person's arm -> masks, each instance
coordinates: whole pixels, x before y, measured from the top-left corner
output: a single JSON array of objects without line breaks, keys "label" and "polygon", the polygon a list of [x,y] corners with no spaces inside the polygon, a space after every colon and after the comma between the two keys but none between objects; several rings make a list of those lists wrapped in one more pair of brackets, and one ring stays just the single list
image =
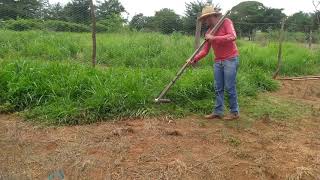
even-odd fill
[{"label": "person's arm", "polygon": [[211,45],[212,44],[208,41],[207,40],[204,46],[200,52],[194,57],[193,62],[194,63],[198,62],[199,61],[206,56],[207,56],[210,50]]},{"label": "person's arm", "polygon": [[226,34],[227,35],[219,36],[214,36],[212,40],[213,43],[219,44],[223,44],[223,43],[235,41],[237,37],[235,29],[233,24],[231,20],[230,19],[226,19],[224,23],[223,28],[225,28]]}]

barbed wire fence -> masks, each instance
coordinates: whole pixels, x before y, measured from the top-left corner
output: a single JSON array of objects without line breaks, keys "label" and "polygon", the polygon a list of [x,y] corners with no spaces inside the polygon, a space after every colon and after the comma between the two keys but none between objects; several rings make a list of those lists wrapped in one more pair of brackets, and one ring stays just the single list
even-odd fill
[{"label": "barbed wire fence", "polygon": [[[46,1],[46,3],[42,5],[42,8],[37,10],[30,8],[24,13],[14,12],[17,17],[12,16],[13,12],[14,11],[4,10],[3,9],[11,4],[0,3],[0,27],[1,30],[17,31],[27,31],[31,30],[61,32],[88,33],[92,33],[92,51],[91,62],[93,67],[95,67],[97,63],[97,56],[100,57],[97,53],[97,34],[113,32],[120,33],[118,29],[124,29],[131,32],[131,28],[124,28],[129,26],[129,21],[125,21],[117,16],[110,15],[105,17],[102,13],[108,13],[99,9],[98,4],[91,0],[85,1],[85,0],[78,4],[74,3],[79,1],[68,0],[64,5],[59,4],[50,4]],[[309,25],[302,26],[298,24],[283,22],[283,29],[281,28],[282,24],[278,23],[258,22],[254,23],[238,22],[234,21],[234,25],[238,35],[238,39],[245,41],[258,42],[261,44],[265,44],[269,42],[278,42],[280,46],[280,40],[286,43],[295,43],[312,50],[320,50],[320,33],[319,29]],[[192,36],[194,35],[187,32],[190,32],[190,27],[181,26],[181,27],[165,27],[166,30],[170,28],[170,32],[176,32]],[[152,29],[152,24],[141,23],[141,27],[139,27],[139,31],[151,32],[160,32],[157,28]],[[195,28],[201,29],[202,25],[198,23],[195,18],[193,32],[198,32],[195,37],[199,37],[202,35]],[[11,5],[19,10],[17,3],[22,1],[13,1]],[[195,47],[198,47],[200,43],[199,39],[196,38]],[[139,19],[144,21],[148,21],[148,19]],[[110,22],[108,18],[113,19]],[[281,39],[281,33],[283,36]]]},{"label": "barbed wire fence", "polygon": [[[281,27],[281,23],[248,23],[234,22],[235,27],[239,38],[243,40],[254,41],[262,41],[260,42],[269,41],[278,41],[279,39]],[[311,49],[316,48],[319,43],[319,30],[313,30],[313,26],[309,25],[303,26],[303,31],[294,31],[290,30],[290,27],[294,27],[298,26],[297,24],[287,23],[284,20],[284,41],[289,42],[303,44],[307,47]]]},{"label": "barbed wire fence", "polygon": [[291,23],[287,23],[284,18],[281,23],[253,23],[233,22],[238,35],[238,39],[254,42],[259,42],[259,44],[265,45],[271,42],[276,42],[279,46],[277,57],[278,61],[273,77],[275,79],[277,78],[281,70],[282,62],[283,61],[282,56],[284,50],[283,43],[293,43],[305,48],[309,48],[311,50],[320,50],[319,42],[320,38],[320,30],[315,30],[314,26],[309,25],[305,25],[302,27],[298,27],[302,30],[298,31],[295,31],[299,25]]},{"label": "barbed wire fence", "polygon": [[[247,41],[260,44],[264,46],[270,43],[278,43],[279,49],[278,48],[277,58],[278,60],[273,77],[275,79],[277,78],[280,72],[282,64],[282,55],[284,50],[283,43],[291,43],[299,46],[305,48],[307,48],[313,51],[320,51],[320,30],[314,26],[310,25],[300,25],[292,23],[288,23],[285,17],[281,22],[277,23],[273,23],[259,22],[255,23],[237,22],[238,21],[233,22],[237,33],[237,39],[243,41]],[[200,34],[204,35],[205,31],[200,32],[202,24],[197,21],[196,25],[195,42],[195,49],[199,48],[200,40]]]}]

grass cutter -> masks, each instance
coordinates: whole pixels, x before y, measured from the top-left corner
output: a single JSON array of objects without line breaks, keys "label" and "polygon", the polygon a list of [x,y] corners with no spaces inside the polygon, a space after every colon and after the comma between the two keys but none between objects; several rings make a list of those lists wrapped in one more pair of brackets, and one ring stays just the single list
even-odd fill
[{"label": "grass cutter", "polygon": [[[192,55],[186,62],[178,72],[171,82],[165,87],[158,97],[154,100],[156,104],[157,103],[169,103],[172,101],[169,99],[165,99],[163,98],[167,93],[170,89],[176,82],[181,76],[189,65],[189,64],[194,58],[202,49],[207,41],[206,39],[200,46]],[[210,34],[215,34],[220,27],[223,23],[225,19],[230,13],[232,11],[228,10],[225,15],[221,17],[217,24],[214,27],[209,33]]]}]

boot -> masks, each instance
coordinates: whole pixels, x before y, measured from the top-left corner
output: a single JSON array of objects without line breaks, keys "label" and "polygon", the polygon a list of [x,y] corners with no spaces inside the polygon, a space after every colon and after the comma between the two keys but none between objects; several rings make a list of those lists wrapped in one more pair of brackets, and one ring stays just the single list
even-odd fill
[{"label": "boot", "polygon": [[225,120],[229,121],[236,120],[240,119],[240,115],[237,113],[232,113],[228,115],[229,116],[224,117],[224,121]]},{"label": "boot", "polygon": [[220,115],[214,114],[209,114],[211,115],[207,115],[206,114],[205,119],[220,119],[224,118]]}]

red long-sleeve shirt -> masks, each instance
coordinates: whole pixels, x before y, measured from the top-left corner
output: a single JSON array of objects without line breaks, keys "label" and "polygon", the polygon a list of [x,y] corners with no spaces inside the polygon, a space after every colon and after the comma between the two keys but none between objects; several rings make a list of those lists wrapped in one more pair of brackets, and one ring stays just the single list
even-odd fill
[{"label": "red long-sleeve shirt", "polygon": [[[214,35],[214,39],[206,42],[202,50],[195,56],[194,61],[196,62],[200,60],[206,56],[209,52],[211,47],[213,48],[215,56],[215,61],[221,61],[229,59],[235,57],[239,55],[238,49],[235,41],[237,37],[235,29],[231,20],[227,18],[226,18],[223,23],[222,25]],[[206,32],[209,33],[210,29]]]}]

